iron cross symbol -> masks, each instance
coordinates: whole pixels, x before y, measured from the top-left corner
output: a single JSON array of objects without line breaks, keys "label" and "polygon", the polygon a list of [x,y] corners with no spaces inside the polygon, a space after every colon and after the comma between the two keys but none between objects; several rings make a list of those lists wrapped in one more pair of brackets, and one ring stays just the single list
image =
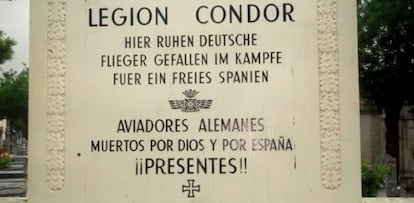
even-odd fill
[{"label": "iron cross symbol", "polygon": [[188,193],[187,197],[189,198],[193,198],[195,197],[194,192],[200,192],[200,185],[194,185],[195,180],[194,179],[190,179],[188,180],[187,181],[188,185],[182,185],[182,192],[185,193],[183,192],[188,192]]}]

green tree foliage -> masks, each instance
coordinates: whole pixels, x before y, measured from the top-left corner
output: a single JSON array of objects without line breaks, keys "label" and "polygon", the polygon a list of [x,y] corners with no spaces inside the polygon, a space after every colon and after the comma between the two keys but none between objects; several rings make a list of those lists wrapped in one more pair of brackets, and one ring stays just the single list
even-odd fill
[{"label": "green tree foliage", "polygon": [[9,60],[12,58],[14,53],[12,47],[17,44],[16,43],[14,40],[9,37],[5,36],[5,35],[1,30],[0,32],[0,65]]},{"label": "green tree foliage", "polygon": [[405,102],[414,102],[414,96],[414,0],[358,0],[359,38],[359,61],[361,96],[365,101],[374,105],[379,109],[383,109],[386,115],[385,124],[387,129],[386,136],[386,152],[399,160],[399,146],[398,142],[399,128],[398,123],[401,109]]},{"label": "green tree foliage", "polygon": [[28,110],[28,69],[26,68],[19,73],[15,71],[11,70],[3,72],[3,73],[0,79],[0,117],[6,117],[12,128],[16,130],[20,130],[27,136]]},{"label": "green tree foliage", "polygon": [[[0,68],[1,73],[0,78],[0,118],[7,118],[10,125],[14,130],[21,130],[27,137],[28,109],[28,69],[27,67],[19,73],[13,70],[3,71]],[[0,65],[12,58],[14,53],[12,47],[17,43],[9,37],[6,37],[4,33],[0,31]]]},{"label": "green tree foliage", "polygon": [[361,163],[361,167],[362,187],[362,193],[363,197],[376,197],[378,191],[384,183],[384,178],[387,176],[392,175],[392,172],[393,168],[391,165],[381,164],[372,165],[367,161],[363,160]]}]

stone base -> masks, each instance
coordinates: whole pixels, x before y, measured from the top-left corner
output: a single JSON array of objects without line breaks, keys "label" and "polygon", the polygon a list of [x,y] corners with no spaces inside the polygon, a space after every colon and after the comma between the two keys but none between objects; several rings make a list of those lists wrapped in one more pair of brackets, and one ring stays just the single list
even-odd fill
[{"label": "stone base", "polygon": [[362,201],[362,203],[412,203],[414,202],[414,198],[363,198]]},{"label": "stone base", "polygon": [[[363,198],[362,201],[362,203],[410,203],[414,202],[414,198]],[[0,203],[26,203],[28,202],[27,198],[0,198]]]},{"label": "stone base", "polygon": [[0,203],[26,203],[28,202],[27,198],[0,198]]}]

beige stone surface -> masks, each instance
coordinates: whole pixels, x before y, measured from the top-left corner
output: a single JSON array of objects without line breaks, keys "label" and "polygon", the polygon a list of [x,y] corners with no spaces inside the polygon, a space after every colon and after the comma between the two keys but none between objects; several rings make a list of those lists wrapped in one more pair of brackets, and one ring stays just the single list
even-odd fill
[{"label": "beige stone surface", "polygon": [[[412,198],[363,198],[362,201],[362,203],[410,203],[414,201],[414,199]],[[0,203],[22,203],[27,202],[27,198],[0,198]]]},{"label": "beige stone surface", "polygon": [[[359,112],[357,73],[356,6],[354,1],[324,0],[251,1],[247,2],[221,1],[198,2],[187,0],[179,1],[86,0],[66,1],[40,0],[31,2],[30,127],[28,196],[29,202],[95,203],[126,202],[293,202],[345,203],[361,201],[360,187]],[[249,45],[239,46],[226,45],[206,47],[199,40],[205,35],[240,34],[250,36]],[[131,132],[127,130],[129,124],[139,120],[168,123],[173,127],[154,130]],[[161,47],[156,41],[164,36],[193,36],[194,45],[185,43],[178,47]],[[138,55],[135,66],[113,67],[106,55]],[[119,142],[113,148],[116,152],[99,152],[93,147],[101,140]],[[178,55],[196,58],[202,55],[206,58],[182,64],[172,59],[161,64],[160,56],[174,58]],[[145,41],[140,48],[125,48],[125,37],[140,37]],[[151,84],[147,81],[157,73],[165,74],[166,84]],[[143,146],[142,150],[124,151],[124,140]],[[171,143],[171,150],[151,149],[151,142]],[[216,64],[214,59],[217,53],[228,54],[228,63]],[[243,72],[251,79],[241,84],[234,76]],[[196,150],[181,150],[182,141],[191,143]],[[241,23],[230,13],[242,8]],[[120,85],[121,75],[132,78],[127,85]],[[206,168],[197,173],[196,160],[200,160]],[[185,191],[187,185],[193,183],[194,196]],[[134,16],[142,15],[140,19],[129,21],[131,8]],[[258,21],[252,19],[258,8],[261,12]],[[261,151],[259,141],[267,144],[267,151]],[[267,58],[259,63],[256,58],[267,54]],[[181,94],[195,89],[199,94]],[[228,122],[232,123],[232,130],[225,130]],[[227,141],[233,141],[231,146],[222,147]],[[183,80],[174,80],[181,75],[188,76]],[[215,118],[218,123],[207,127]],[[209,19],[209,12],[213,12],[214,19]],[[240,128],[241,122],[249,127]],[[223,82],[228,76],[231,82]],[[248,8],[251,12],[249,23]]]}]

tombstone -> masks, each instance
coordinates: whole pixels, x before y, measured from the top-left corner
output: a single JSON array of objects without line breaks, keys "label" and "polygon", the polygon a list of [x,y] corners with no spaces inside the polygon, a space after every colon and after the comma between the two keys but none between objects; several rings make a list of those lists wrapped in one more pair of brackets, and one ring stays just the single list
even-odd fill
[{"label": "tombstone", "polygon": [[7,125],[7,121],[6,119],[2,119],[1,121],[0,119],[0,146],[4,146],[3,145],[6,139],[6,133]]},{"label": "tombstone", "polygon": [[8,168],[4,168],[0,169],[0,197],[26,197],[26,187],[27,189],[26,183],[27,171],[26,173],[27,156],[13,156],[10,164]]},{"label": "tombstone", "polygon": [[413,192],[414,190],[414,106],[404,106],[401,111],[400,128],[401,143],[402,149],[401,148],[400,173],[400,184],[406,191],[410,193],[414,196]]},{"label": "tombstone", "polygon": [[387,197],[399,197],[400,195],[400,188],[398,184],[397,175],[397,171],[396,169],[397,163],[396,159],[388,154],[384,155],[382,155],[378,156],[375,160],[375,164],[382,164],[387,165],[394,166],[391,175],[387,175],[384,177],[385,189]]},{"label": "tombstone", "polygon": [[86,202],[90,203],[135,202],[327,202],[345,203],[361,201],[359,125],[356,19],[356,3],[352,1],[326,0],[242,1],[215,0],[206,2],[183,0],[177,1],[87,0],[31,0],[30,104],[28,202]]}]

